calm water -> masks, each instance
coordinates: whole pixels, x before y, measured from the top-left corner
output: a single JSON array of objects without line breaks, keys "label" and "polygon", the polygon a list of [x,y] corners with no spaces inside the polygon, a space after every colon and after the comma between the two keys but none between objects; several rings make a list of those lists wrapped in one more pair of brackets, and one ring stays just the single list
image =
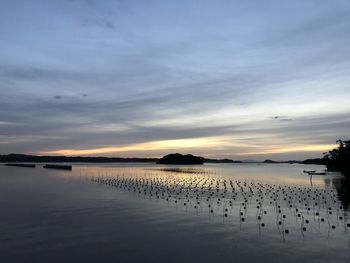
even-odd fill
[{"label": "calm water", "polygon": [[0,262],[178,262],[350,262],[349,196],[341,177],[336,173],[310,178],[302,170],[321,170],[325,167],[282,164],[216,164],[200,166],[160,166],[149,164],[120,164],[110,165],[83,164],[73,166],[73,171],[46,170],[37,165],[36,169],[0,166]]}]

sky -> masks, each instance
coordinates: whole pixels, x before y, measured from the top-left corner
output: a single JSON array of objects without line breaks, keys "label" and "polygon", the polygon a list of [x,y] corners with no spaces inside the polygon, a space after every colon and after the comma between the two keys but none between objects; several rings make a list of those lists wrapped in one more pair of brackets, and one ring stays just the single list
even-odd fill
[{"label": "sky", "polygon": [[191,153],[211,158],[229,158],[241,160],[261,160],[269,158],[281,160],[321,157],[322,153],[334,147],[337,139],[350,139],[350,0],[270,1],[253,0],[241,1],[181,1],[152,0],[100,1],[88,0],[82,1],[0,0],[0,154],[21,153],[44,155],[78,155],[101,156],[158,157],[171,152]]}]

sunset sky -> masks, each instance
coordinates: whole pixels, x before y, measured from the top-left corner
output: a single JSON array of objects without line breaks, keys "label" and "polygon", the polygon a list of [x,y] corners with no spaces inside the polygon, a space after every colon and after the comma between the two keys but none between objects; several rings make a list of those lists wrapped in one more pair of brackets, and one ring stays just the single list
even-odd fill
[{"label": "sunset sky", "polygon": [[83,155],[145,157],[158,157],[171,152],[191,153],[213,158],[258,159],[270,158],[279,160],[321,157],[323,152],[332,148],[337,139],[350,139],[350,0],[282,1],[164,1],[97,1],[92,0],[78,1],[3,0],[0,9],[0,154],[17,153],[48,155]]}]

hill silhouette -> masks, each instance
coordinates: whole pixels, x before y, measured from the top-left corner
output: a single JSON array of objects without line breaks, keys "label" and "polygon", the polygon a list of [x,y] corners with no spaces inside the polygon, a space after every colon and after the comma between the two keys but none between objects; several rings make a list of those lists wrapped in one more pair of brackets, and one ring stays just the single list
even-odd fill
[{"label": "hill silhouette", "polygon": [[177,153],[173,154],[166,155],[157,162],[159,164],[203,164],[205,159],[203,157],[195,156],[190,154],[184,155]]}]

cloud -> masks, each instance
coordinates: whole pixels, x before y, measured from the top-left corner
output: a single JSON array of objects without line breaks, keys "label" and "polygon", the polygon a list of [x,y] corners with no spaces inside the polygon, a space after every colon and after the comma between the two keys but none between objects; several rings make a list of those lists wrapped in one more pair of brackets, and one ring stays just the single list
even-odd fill
[{"label": "cloud", "polygon": [[[348,32],[350,4],[342,2],[322,3],[311,1],[301,3],[272,1],[268,3],[270,7],[266,12],[259,12],[263,4],[258,1],[249,3],[227,2],[204,2],[199,6],[191,2],[153,2],[149,4],[130,1],[74,1],[54,3],[27,2],[19,6],[12,2],[0,11],[0,33],[7,38],[0,43],[0,134],[3,145],[1,152],[43,152],[76,149],[105,149],[111,147],[133,150],[128,152],[135,156],[139,154],[134,146],[152,145],[156,142],[178,142],[180,148],[197,139],[204,145],[192,145],[194,151],[212,156],[241,157],[240,153],[263,155],[277,149],[282,154],[305,152],[301,149],[317,149],[316,145],[328,145],[347,134],[350,127],[348,99],[350,39]],[[164,152],[164,148],[151,151],[150,155],[158,155]],[[217,137],[224,137],[224,143],[218,142]],[[21,123],[17,127],[8,123]]]},{"label": "cloud", "polygon": [[281,116],[278,115],[270,117],[271,119],[281,121],[290,121],[294,120],[292,118],[288,118],[288,116],[283,116],[283,115]]}]

